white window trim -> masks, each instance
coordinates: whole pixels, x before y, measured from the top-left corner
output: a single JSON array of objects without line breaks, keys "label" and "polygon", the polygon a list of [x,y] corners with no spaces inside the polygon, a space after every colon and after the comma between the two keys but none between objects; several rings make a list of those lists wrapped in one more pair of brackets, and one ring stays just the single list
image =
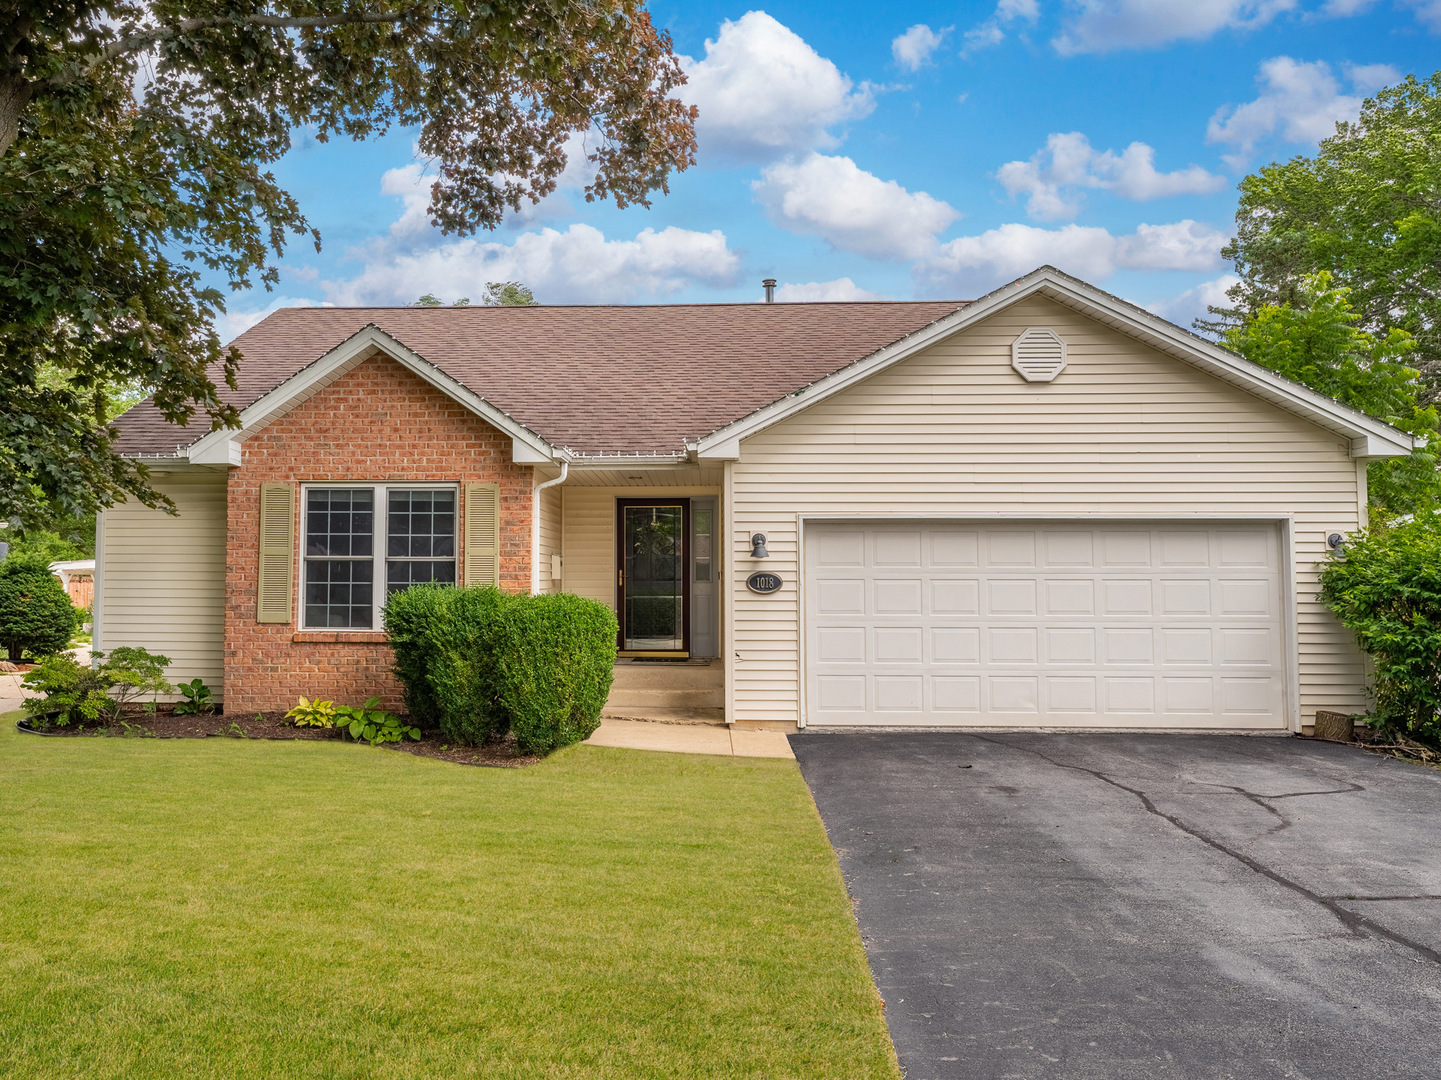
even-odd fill
[{"label": "white window trim", "polygon": [[[306,633],[334,633],[383,635],[382,613],[386,598],[386,542],[388,538],[388,498],[390,490],[449,490],[455,495],[455,562],[458,576],[460,570],[461,516],[460,483],[453,481],[352,481],[311,481],[300,484],[301,512],[297,551],[298,596],[297,629]],[[372,627],[357,627],[309,626],[306,621],[306,577],[305,572],[309,506],[308,493],[312,490],[330,490],[334,489],[369,489],[374,492],[372,562],[373,577],[372,594]]]}]

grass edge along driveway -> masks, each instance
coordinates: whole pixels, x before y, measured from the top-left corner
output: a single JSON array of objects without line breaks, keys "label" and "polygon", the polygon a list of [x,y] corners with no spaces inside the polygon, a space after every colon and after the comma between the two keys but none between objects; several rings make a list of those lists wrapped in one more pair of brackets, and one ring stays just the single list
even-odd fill
[{"label": "grass edge along driveway", "polygon": [[234,740],[42,739],[16,733],[11,713],[0,718],[0,862],[5,880],[0,935],[0,1075],[39,1077],[899,1077],[898,1069],[835,858],[795,762],[575,747],[527,770],[474,769],[352,744]]}]

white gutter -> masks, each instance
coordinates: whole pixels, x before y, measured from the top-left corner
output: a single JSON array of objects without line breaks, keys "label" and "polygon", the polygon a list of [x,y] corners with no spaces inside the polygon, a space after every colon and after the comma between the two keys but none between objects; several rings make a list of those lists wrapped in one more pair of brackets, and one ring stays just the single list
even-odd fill
[{"label": "white gutter", "polygon": [[532,567],[532,596],[540,593],[541,570],[539,562],[540,548],[540,528],[541,494],[546,489],[563,484],[567,480],[570,461],[563,457],[560,462],[560,473],[558,477],[536,485],[533,489]]}]

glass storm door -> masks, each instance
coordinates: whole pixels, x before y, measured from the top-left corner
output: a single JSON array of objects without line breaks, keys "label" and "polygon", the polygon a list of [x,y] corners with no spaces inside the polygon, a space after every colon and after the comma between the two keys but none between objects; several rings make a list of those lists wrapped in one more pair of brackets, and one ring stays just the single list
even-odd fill
[{"label": "glass storm door", "polygon": [[619,506],[619,574],[621,650],[637,652],[684,652],[687,647],[686,543],[687,507],[685,499],[666,503],[638,504],[623,501]]}]

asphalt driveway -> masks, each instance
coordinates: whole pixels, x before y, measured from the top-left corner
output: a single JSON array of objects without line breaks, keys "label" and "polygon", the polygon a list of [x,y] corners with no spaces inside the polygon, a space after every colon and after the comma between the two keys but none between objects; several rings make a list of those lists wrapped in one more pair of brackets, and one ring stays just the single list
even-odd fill
[{"label": "asphalt driveway", "polygon": [[1441,772],[1374,756],[1350,747],[1287,737],[897,733],[797,735],[791,741],[841,862],[907,1080],[1021,1078],[1308,1080],[1441,1077]]}]

